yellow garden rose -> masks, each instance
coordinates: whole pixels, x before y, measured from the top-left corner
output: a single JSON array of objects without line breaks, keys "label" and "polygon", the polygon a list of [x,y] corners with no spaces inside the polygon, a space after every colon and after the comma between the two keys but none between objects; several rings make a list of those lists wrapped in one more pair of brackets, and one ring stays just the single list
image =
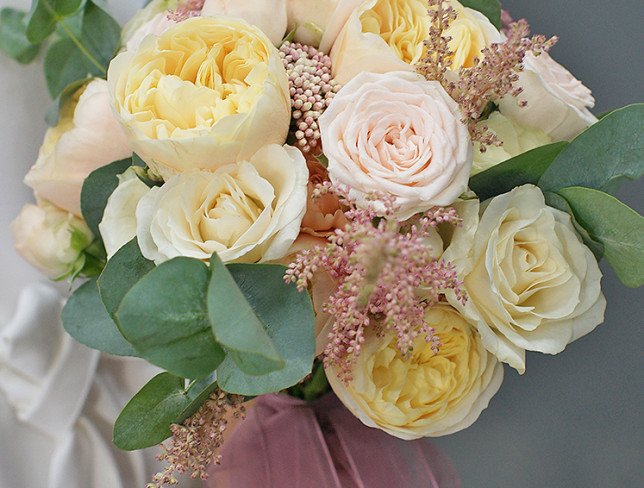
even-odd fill
[{"label": "yellow garden rose", "polygon": [[259,148],[271,143],[284,144],[290,121],[290,98],[286,73],[276,48],[260,30],[240,19],[229,17],[200,17],[181,22],[158,36],[147,36],[137,50],[123,52],[114,59],[109,67],[108,78],[113,103],[121,122],[126,129],[132,148],[153,169],[166,178],[184,171],[198,169],[213,169],[252,156]]},{"label": "yellow garden rose", "polygon": [[[401,70],[412,71],[424,55],[425,50],[423,42],[429,37],[430,21],[425,0],[342,0],[338,6],[322,38],[321,47],[322,51],[330,51],[336,80],[344,84],[362,71],[382,73]],[[462,67],[472,67],[475,57],[480,57],[482,49],[502,39],[498,31],[481,12],[464,7],[457,0],[450,0],[449,5],[456,11],[457,17],[443,34],[451,38],[450,49],[454,54],[451,69],[456,70]]]},{"label": "yellow garden rose", "polygon": [[424,437],[432,437],[450,434],[466,428],[474,422],[500,387],[503,376],[503,367],[484,347],[476,330],[454,309],[446,304],[440,304],[427,310],[426,320],[436,331],[442,344],[437,355],[422,336],[416,339],[410,358],[403,357],[396,347],[397,338],[393,336],[378,337],[374,334],[368,335],[353,370],[353,380],[345,385],[337,376],[336,371],[331,368],[327,376],[334,391],[347,408],[366,425],[381,429],[394,436],[409,440]]}]

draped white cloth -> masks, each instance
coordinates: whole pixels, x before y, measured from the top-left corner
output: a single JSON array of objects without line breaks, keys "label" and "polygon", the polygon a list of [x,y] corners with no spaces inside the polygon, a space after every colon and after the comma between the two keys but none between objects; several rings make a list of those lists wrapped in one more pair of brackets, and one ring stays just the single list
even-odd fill
[{"label": "draped white cloth", "polygon": [[[15,254],[8,226],[22,206],[33,199],[30,190],[22,184],[22,179],[35,159],[45,131],[44,114],[50,102],[45,85],[41,61],[24,67],[0,55],[0,139],[2,172],[0,184],[0,488],[141,488],[161,466],[154,458],[157,448],[127,454],[113,446],[111,439],[114,420],[127,401],[157,370],[138,359],[107,356],[78,344],[63,331],[59,318],[61,307],[68,293],[65,286],[49,284]],[[139,6],[136,0],[112,0],[107,3],[119,21],[124,22]],[[31,0],[0,0],[0,7],[13,7],[29,11]],[[198,484],[189,480],[181,482],[180,487],[189,488]]]}]

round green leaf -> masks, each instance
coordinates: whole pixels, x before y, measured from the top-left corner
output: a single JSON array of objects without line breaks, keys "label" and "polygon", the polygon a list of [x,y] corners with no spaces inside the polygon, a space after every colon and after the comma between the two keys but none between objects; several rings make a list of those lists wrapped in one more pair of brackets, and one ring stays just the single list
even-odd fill
[{"label": "round green leaf", "polygon": [[627,286],[635,288],[644,285],[644,218],[632,209],[612,196],[597,190],[581,187],[562,188],[558,192],[569,204],[577,220],[587,231],[592,238],[603,245],[605,257],[611,265],[622,282]]},{"label": "round green leaf", "polygon": [[132,343],[141,356],[156,365],[182,377],[191,378],[202,378],[216,369],[223,359],[225,353],[217,344],[213,336],[207,310],[206,298],[210,275],[207,265],[201,261],[183,257],[179,257],[164,263],[149,272],[129,290],[123,299],[116,315],[120,327],[127,340]]},{"label": "round green leaf", "polygon": [[208,310],[214,335],[218,343],[224,347],[228,356],[232,358],[241,371],[251,375],[262,375],[283,368],[285,364],[266,331],[267,326],[260,319],[237,285],[234,279],[216,253],[211,258],[211,277],[208,293]]},{"label": "round green leaf", "polygon": [[281,357],[285,360],[285,368],[259,376],[255,376],[244,373],[237,365],[232,357],[228,356],[217,370],[218,383],[223,391],[251,396],[278,391],[294,385],[311,372],[315,353],[314,318],[311,300],[307,293],[299,293],[294,285],[285,283],[283,279],[286,267],[276,265],[242,264],[232,264],[227,267],[255,314],[265,326],[267,332]]},{"label": "round green leaf", "polygon": [[105,309],[99,295],[96,279],[92,279],[80,286],[70,297],[62,311],[61,315],[64,329],[77,341],[94,349],[120,356],[138,356],[132,345],[126,341]]},{"label": "round green leaf", "polygon": [[561,188],[578,186],[591,188],[605,192],[612,193],[622,178],[634,179],[639,178],[644,172],[644,104],[634,104],[612,112],[590,127],[576,138],[561,152],[539,180],[539,185],[544,192],[557,190]]},{"label": "round green leaf", "polygon": [[25,64],[31,62],[37,55],[40,48],[40,44],[33,44],[26,38],[26,13],[12,8],[3,8],[0,12],[0,50],[16,61]]},{"label": "round green leaf", "polygon": [[104,305],[110,315],[114,317],[124,297],[130,289],[148,273],[155,268],[154,263],[143,257],[139,248],[137,239],[135,238],[120,249],[108,261],[106,266],[98,279],[98,288]]}]

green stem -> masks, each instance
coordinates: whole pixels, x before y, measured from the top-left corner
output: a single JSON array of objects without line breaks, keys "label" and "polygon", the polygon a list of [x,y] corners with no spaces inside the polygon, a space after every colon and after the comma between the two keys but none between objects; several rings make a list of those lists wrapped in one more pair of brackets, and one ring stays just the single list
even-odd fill
[{"label": "green stem", "polygon": [[87,49],[68,26],[64,23],[64,17],[61,17],[51,6],[47,0],[43,0],[43,3],[55,20],[61,27],[72,41],[86,58],[95,66],[99,69],[102,74],[106,74],[106,69]]},{"label": "green stem", "polygon": [[86,58],[100,70],[102,74],[106,74],[106,70],[104,66],[99,62],[96,59],[85,47],[64,22],[61,17],[55,16],[57,21],[68,36]]}]

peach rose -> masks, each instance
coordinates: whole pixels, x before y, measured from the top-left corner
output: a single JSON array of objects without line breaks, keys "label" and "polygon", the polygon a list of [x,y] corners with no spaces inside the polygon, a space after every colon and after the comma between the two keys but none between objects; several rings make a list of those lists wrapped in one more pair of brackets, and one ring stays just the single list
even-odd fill
[{"label": "peach rose", "polygon": [[329,161],[328,170],[332,183],[348,186],[358,205],[364,205],[369,194],[381,191],[394,196],[399,207],[397,218],[402,220],[437,205],[449,205],[466,190],[472,162],[472,145],[467,128],[461,119],[458,107],[438,82],[427,81],[419,75],[407,72],[396,72],[381,74],[363,72],[342,88],[319,120],[323,146]]},{"label": "peach rose", "polygon": [[340,202],[337,196],[329,193],[313,198],[312,194],[316,186],[321,183],[328,180],[328,172],[321,164],[308,160],[307,164],[309,171],[309,181],[307,189],[307,210],[302,221],[302,232],[315,236],[321,237],[325,237],[331,234],[334,229],[341,228],[348,222],[341,208]]}]

